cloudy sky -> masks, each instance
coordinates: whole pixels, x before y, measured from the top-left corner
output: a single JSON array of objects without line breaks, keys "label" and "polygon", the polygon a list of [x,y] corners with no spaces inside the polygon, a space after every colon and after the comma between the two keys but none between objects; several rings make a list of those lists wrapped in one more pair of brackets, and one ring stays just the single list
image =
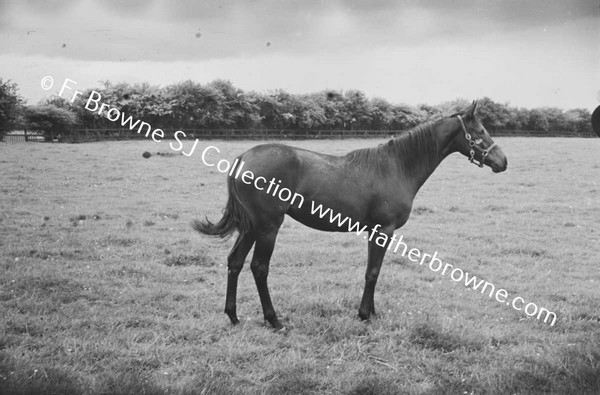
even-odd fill
[{"label": "cloudy sky", "polygon": [[0,0],[0,78],[13,80],[19,85],[21,93],[31,104],[50,94],[56,94],[58,89],[42,90],[40,80],[47,75],[54,77],[56,89],[66,77],[74,80],[83,88],[97,87],[102,80],[135,82],[144,81],[159,85],[190,79],[203,83],[222,78],[245,90],[265,91],[281,89],[294,93],[314,92],[326,89],[360,89],[370,97],[382,97],[394,103],[435,104],[459,97],[469,99],[487,96],[497,101],[528,107],[555,106],[567,109],[581,107],[592,110],[600,103],[600,0],[364,0],[236,0],[213,1],[197,0],[168,1],[150,0],[44,0]]}]

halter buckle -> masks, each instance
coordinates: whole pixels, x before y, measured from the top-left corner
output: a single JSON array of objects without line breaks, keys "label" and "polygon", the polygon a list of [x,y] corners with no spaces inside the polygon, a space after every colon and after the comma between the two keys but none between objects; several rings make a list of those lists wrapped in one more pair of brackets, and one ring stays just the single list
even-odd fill
[{"label": "halter buckle", "polygon": [[[480,168],[484,166],[485,160],[489,153],[496,145],[496,143],[494,143],[485,149],[482,148],[477,145],[476,141],[473,140],[471,136],[468,132],[464,123],[461,116],[457,115],[463,129],[466,140],[468,141],[469,147],[471,147],[469,154],[470,154],[469,161],[475,164]],[[475,157],[475,152],[474,148],[481,152],[482,156],[481,160],[477,160]]]},{"label": "halter buckle", "polygon": [[484,164],[483,165],[483,161],[477,161],[474,156],[475,154],[475,152],[472,148],[470,151],[470,156],[469,161],[474,164],[481,168]]}]

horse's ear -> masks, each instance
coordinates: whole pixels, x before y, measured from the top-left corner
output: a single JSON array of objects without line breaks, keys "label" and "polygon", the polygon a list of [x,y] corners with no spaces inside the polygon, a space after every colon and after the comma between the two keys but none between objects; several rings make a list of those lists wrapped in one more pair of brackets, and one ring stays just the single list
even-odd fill
[{"label": "horse's ear", "polygon": [[472,117],[474,116],[477,105],[477,101],[475,99],[470,106],[466,109],[464,110],[463,115],[465,117]]}]

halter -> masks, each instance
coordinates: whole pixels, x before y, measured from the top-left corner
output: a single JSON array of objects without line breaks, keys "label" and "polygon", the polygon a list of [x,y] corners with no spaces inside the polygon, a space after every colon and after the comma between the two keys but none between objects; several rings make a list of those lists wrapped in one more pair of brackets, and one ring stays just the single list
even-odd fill
[{"label": "halter", "polygon": [[[484,166],[486,158],[488,155],[496,145],[495,142],[485,149],[480,147],[468,132],[463,121],[461,115],[456,115],[460,122],[465,135],[465,137],[469,144],[470,148],[470,156],[469,161],[475,164],[480,167]],[[481,152],[481,159],[478,163],[475,157],[475,152],[474,148]]]}]

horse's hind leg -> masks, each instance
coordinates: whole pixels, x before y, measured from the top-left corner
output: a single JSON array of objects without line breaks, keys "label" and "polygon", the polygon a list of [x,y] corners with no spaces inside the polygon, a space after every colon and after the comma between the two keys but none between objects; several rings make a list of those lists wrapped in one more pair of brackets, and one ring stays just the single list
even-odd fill
[{"label": "horse's hind leg", "polygon": [[255,280],[261,303],[265,320],[269,322],[273,328],[278,329],[284,328],[279,321],[274,310],[268,288],[267,284],[267,280],[269,269],[270,260],[273,252],[279,226],[277,226],[266,231],[263,231],[256,236],[256,244],[251,264],[251,269]]},{"label": "horse's hind leg", "polygon": [[235,325],[239,322],[236,312],[236,300],[238,277],[241,271],[246,258],[255,241],[254,237],[251,233],[239,234],[234,246],[228,256],[228,267],[227,290],[225,308],[225,313],[229,316],[231,323]]}]

